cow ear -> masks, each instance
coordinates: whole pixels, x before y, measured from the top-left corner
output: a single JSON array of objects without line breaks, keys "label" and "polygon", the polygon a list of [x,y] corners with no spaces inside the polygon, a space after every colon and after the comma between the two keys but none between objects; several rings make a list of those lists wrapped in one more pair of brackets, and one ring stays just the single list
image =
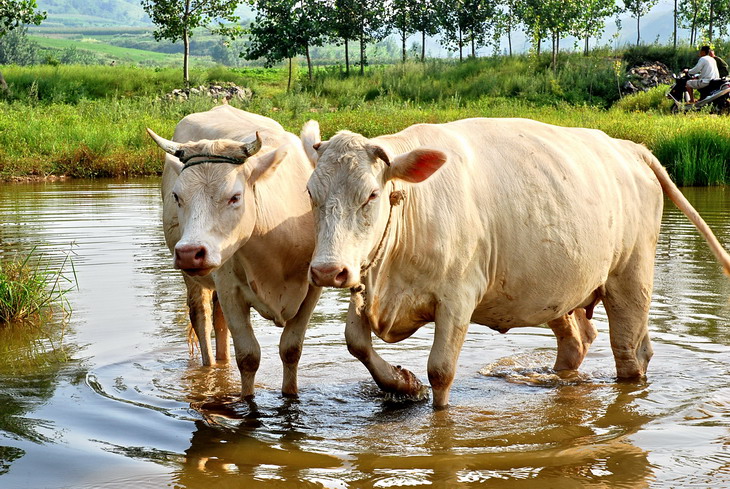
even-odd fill
[{"label": "cow ear", "polygon": [[386,171],[386,179],[399,179],[414,183],[418,183],[424,181],[433,175],[447,160],[447,155],[442,151],[424,148],[420,148],[398,156],[392,161],[390,166]]},{"label": "cow ear", "polygon": [[248,180],[252,185],[259,180],[263,180],[271,176],[275,171],[278,166],[285,158],[292,147],[288,144],[280,147],[263,155],[249,158],[242,167],[250,169],[250,173]]},{"label": "cow ear", "polygon": [[315,167],[319,157],[315,145],[319,146],[321,142],[321,138],[319,125],[317,121],[309,120],[303,127],[300,136],[305,152],[313,167]]}]

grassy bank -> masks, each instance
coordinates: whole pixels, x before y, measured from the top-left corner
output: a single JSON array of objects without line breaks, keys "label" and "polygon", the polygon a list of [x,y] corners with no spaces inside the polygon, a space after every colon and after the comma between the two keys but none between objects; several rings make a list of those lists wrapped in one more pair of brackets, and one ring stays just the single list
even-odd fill
[{"label": "grassy bank", "polygon": [[[444,122],[469,117],[524,117],[559,125],[598,128],[612,136],[646,144],[682,184],[715,184],[730,181],[730,119],[703,114],[667,115],[668,104],[662,88],[617,102],[606,110],[607,98],[618,78],[606,81],[608,65],[576,82],[578,70],[570,67],[556,73],[537,69],[538,60],[523,56],[505,64],[503,73],[493,75],[480,84],[485,72],[494,67],[489,60],[460,64],[446,62],[370,69],[365,77],[344,77],[336,70],[321,70],[311,84],[302,77],[295,91],[286,94],[286,72],[274,69],[233,70],[221,68],[193,72],[193,84],[228,81],[252,88],[254,95],[252,101],[232,103],[238,107],[273,118],[296,134],[307,119],[319,120],[324,139],[345,128],[370,136],[395,132],[417,122]],[[28,175],[67,175],[77,177],[92,177],[154,174],[161,171],[162,155],[145,134],[145,126],[169,138],[177,122],[187,114],[209,109],[215,102],[203,97],[183,102],[164,102],[156,96],[177,86],[177,71],[118,67],[37,67],[4,69],[4,73],[14,92],[0,103],[0,176],[7,178]],[[588,85],[597,105],[578,99]],[[532,66],[540,75],[525,74]],[[567,59],[566,64],[591,62]]]}]

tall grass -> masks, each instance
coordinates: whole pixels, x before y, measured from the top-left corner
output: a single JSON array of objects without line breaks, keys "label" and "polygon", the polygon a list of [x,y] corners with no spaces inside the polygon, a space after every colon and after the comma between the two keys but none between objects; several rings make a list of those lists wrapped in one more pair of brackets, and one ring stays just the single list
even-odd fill
[{"label": "tall grass", "polygon": [[[622,99],[608,109],[602,108],[612,90],[616,90],[613,64],[607,64],[598,56],[588,57],[564,56],[556,73],[546,68],[544,59],[529,56],[471,61],[461,64],[445,61],[368,68],[366,75],[345,77],[337,68],[322,69],[310,86],[306,80],[290,93],[286,91],[286,71],[274,69],[229,69],[220,67],[195,72],[194,83],[230,81],[251,88],[255,96],[249,101],[232,101],[233,105],[274,119],[296,134],[308,119],[318,119],[325,139],[341,129],[349,129],[370,137],[399,131],[410,125],[422,122],[439,123],[469,117],[524,117],[558,125],[597,128],[614,137],[631,140],[647,145],[683,184],[713,184],[730,181],[730,118],[701,114],[669,115],[670,101],[664,98],[666,87]],[[117,67],[76,67],[4,68],[4,73],[14,88],[13,94],[0,101],[0,179],[28,175],[66,175],[76,177],[111,177],[161,173],[163,155],[144,133],[147,126],[170,138],[177,123],[187,114],[208,110],[217,103],[206,97],[194,97],[185,102],[162,101],[158,95],[177,86],[178,71]]]},{"label": "tall grass", "polygon": [[310,91],[328,99],[333,105],[353,107],[352,100],[371,101],[380,98],[391,98],[419,103],[430,103],[447,99],[475,100],[484,97],[514,97],[542,104],[549,104],[561,101],[606,107],[619,98],[612,58],[604,56],[585,56],[577,54],[563,54],[556,70],[548,69],[549,59],[545,56],[525,56],[482,58],[462,62],[443,60],[431,60],[425,63],[411,62],[404,64],[368,68],[364,76],[344,77],[337,67],[320,70],[312,83],[302,82]]},{"label": "tall grass", "polygon": [[64,274],[65,265],[69,260],[68,255],[59,269],[51,269],[50,264],[45,264],[40,257],[36,256],[33,250],[21,259],[16,259],[3,264],[0,268],[0,325],[24,320],[38,315],[54,307],[59,307],[66,312],[70,310],[66,296],[75,282],[75,270],[73,280]]}]

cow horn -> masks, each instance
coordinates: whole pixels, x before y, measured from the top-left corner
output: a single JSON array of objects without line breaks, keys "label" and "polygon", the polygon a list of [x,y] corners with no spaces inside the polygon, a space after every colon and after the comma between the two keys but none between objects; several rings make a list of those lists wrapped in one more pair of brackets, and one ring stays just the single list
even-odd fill
[{"label": "cow horn", "polygon": [[159,136],[153,131],[149,128],[147,128],[147,132],[157,145],[167,153],[173,155],[178,156],[179,152],[181,149],[181,144],[176,142],[165,139]]},{"label": "cow horn", "polygon": [[254,155],[261,149],[262,145],[262,140],[258,131],[257,130],[255,140],[251,142],[241,144],[241,149],[245,157],[248,158]]}]

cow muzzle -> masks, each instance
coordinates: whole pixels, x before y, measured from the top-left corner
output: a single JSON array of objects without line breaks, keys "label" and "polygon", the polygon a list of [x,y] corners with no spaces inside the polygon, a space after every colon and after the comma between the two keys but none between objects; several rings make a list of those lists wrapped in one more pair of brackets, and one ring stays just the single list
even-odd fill
[{"label": "cow muzzle", "polygon": [[355,285],[352,279],[354,278],[348,267],[342,265],[324,264],[322,265],[315,265],[310,267],[310,280],[313,285],[321,287],[327,287],[346,288]]},{"label": "cow muzzle", "polygon": [[207,247],[203,245],[191,244],[184,244],[175,246],[174,257],[174,266],[189,275],[194,276],[205,276],[220,265],[217,261],[212,259],[211,254]]}]

